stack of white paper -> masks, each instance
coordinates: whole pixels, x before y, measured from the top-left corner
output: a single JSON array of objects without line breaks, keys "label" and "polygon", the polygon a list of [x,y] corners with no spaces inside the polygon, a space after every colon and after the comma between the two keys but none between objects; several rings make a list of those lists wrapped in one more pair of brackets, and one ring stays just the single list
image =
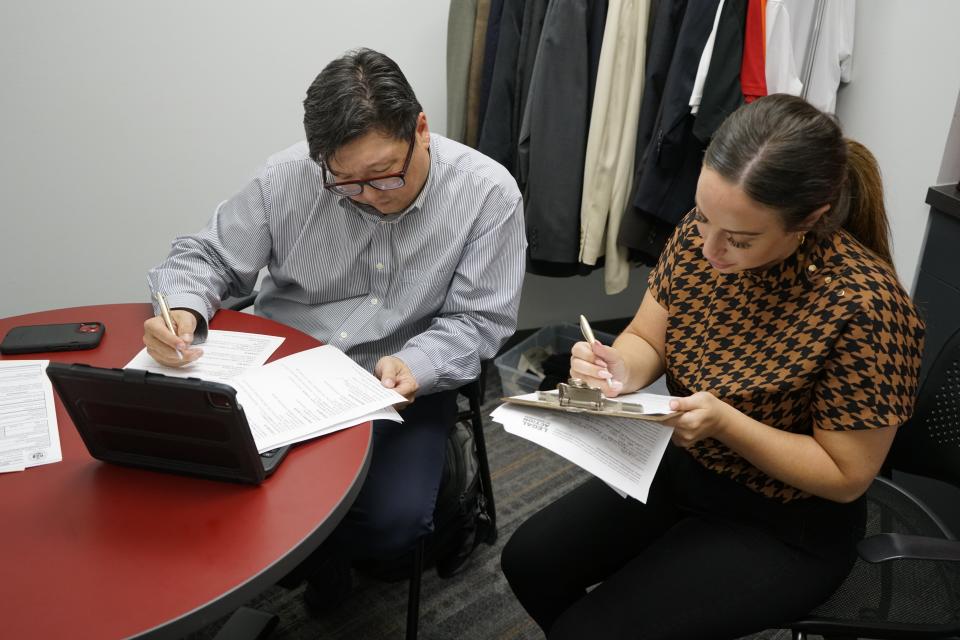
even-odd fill
[{"label": "stack of white paper", "polygon": [[385,419],[403,422],[392,405],[406,400],[396,391],[383,387],[378,379],[354,362],[337,348],[327,345],[294,354],[247,372],[232,382],[245,413],[259,451],[263,451],[330,433],[368,420]]},{"label": "stack of white paper", "polygon": [[0,362],[0,472],[21,471],[28,467],[57,462],[62,459],[57,420],[51,384],[45,372],[49,360],[12,360]]},{"label": "stack of white paper", "polygon": [[[619,492],[645,502],[655,473],[672,435],[673,429],[660,423],[639,419],[564,412],[505,403],[493,411],[492,418],[504,426],[506,431],[534,442],[567,459],[604,481]],[[639,393],[617,397],[621,401],[641,404],[652,413],[669,413],[669,396]],[[537,399],[537,393],[517,397],[533,400]]]},{"label": "stack of white paper", "polygon": [[406,400],[394,390],[383,387],[379,380],[335,347],[323,346],[290,355],[265,365],[263,364],[283,341],[283,337],[211,329],[203,346],[204,354],[196,361],[178,369],[158,364],[144,349],[125,366],[178,377],[194,377],[229,384],[237,390],[237,398],[245,413],[257,448],[261,452],[323,435],[371,420],[384,419],[403,422],[392,405]]}]

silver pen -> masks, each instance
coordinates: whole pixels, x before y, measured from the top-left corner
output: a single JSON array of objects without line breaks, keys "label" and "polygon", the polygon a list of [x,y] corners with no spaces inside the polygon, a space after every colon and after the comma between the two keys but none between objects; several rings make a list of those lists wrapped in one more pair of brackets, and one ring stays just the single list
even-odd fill
[{"label": "silver pen", "polygon": [[594,334],[585,316],[581,314],[579,317],[580,328],[583,336],[588,343],[592,346],[596,339]]},{"label": "silver pen", "polygon": [[[169,331],[176,337],[178,336],[175,330],[170,312],[164,297],[159,291],[154,293],[164,322]],[[183,355],[179,349],[175,347],[175,350],[180,360],[183,360]]]}]

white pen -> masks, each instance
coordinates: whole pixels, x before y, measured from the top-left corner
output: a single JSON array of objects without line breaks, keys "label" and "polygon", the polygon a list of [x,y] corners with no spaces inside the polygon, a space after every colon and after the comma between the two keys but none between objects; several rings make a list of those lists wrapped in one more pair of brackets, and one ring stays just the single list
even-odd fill
[{"label": "white pen", "polygon": [[581,314],[579,317],[580,326],[583,336],[588,343],[592,346],[596,339],[594,334],[585,316]]},{"label": "white pen", "polygon": [[[155,295],[164,322],[169,331],[176,337],[178,337],[173,324],[169,309],[166,303],[164,296],[158,290]],[[175,347],[175,350],[180,360],[183,360],[183,355],[179,349]]]}]

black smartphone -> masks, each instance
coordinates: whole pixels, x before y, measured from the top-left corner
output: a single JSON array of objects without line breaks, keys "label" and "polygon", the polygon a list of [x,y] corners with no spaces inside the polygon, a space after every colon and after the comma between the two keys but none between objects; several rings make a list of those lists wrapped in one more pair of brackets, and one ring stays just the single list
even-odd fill
[{"label": "black smartphone", "polygon": [[19,354],[92,349],[99,345],[105,330],[104,324],[100,322],[77,322],[69,323],[20,326],[11,328],[0,344],[0,354]]}]

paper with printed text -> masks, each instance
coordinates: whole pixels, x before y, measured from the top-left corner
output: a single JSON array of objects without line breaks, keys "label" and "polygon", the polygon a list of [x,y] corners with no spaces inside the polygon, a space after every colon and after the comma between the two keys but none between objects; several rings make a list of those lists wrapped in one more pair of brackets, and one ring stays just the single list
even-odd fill
[{"label": "paper with printed text", "polygon": [[10,360],[0,362],[0,472],[21,471],[28,467],[62,461],[62,456],[52,386],[46,374],[47,360]]},{"label": "paper with printed text", "polygon": [[[492,418],[503,426],[507,432],[529,440],[571,461],[602,480],[619,492],[645,503],[654,476],[672,435],[673,428],[653,421],[578,413],[569,413],[514,404],[504,404],[493,411]],[[640,398],[626,395],[619,399],[628,402],[640,402]],[[534,393],[518,397],[534,400],[538,396]],[[669,396],[657,401],[669,402]],[[652,399],[648,397],[645,402],[651,403]]]}]

